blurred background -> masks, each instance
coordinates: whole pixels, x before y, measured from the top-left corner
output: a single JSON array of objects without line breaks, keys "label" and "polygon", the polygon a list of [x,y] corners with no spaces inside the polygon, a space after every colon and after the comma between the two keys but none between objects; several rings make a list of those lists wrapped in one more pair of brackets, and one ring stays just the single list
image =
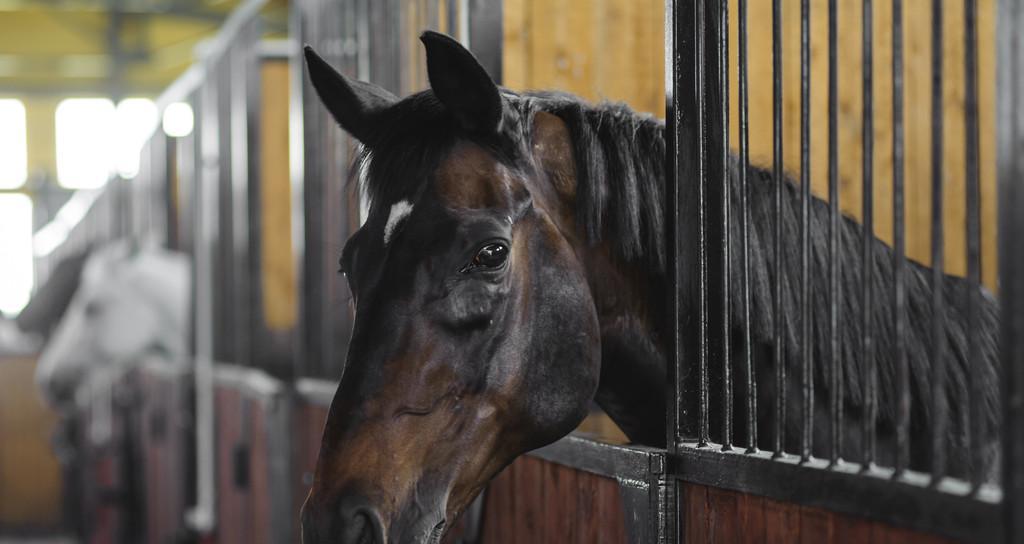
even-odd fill
[{"label": "blurred background", "polygon": [[[638,110],[664,116],[662,1],[530,0],[0,0],[0,542],[189,542],[204,538],[227,542],[292,542],[328,402],[342,365],[349,324],[347,285],[334,273],[338,250],[359,219],[345,173],[355,144],[336,128],[313,97],[296,53],[307,42],[345,73],[375,82],[402,96],[427,86],[418,34],[431,27],[469,44],[498,81],[512,88],[561,88],[595,99],[626,100]],[[587,430],[621,442],[622,434],[605,419],[587,422]]]}]

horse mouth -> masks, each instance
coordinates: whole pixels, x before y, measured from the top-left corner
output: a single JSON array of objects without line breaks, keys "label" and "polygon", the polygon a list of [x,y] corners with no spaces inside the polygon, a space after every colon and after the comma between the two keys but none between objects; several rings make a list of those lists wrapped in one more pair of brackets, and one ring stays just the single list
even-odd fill
[{"label": "horse mouth", "polygon": [[425,542],[428,544],[435,544],[439,543],[441,539],[445,532],[446,520],[443,519],[433,527]]}]

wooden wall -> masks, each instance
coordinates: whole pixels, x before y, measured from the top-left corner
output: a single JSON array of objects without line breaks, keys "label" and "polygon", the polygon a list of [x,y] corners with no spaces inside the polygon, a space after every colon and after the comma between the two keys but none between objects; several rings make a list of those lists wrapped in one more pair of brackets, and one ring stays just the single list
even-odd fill
[{"label": "wooden wall", "polygon": [[[663,0],[505,0],[504,83],[512,89],[561,89],[588,98],[626,101],[636,110],[664,117]],[[924,0],[905,1],[905,155],[907,254],[916,261],[930,263],[930,153],[931,139],[930,110],[931,2]],[[962,276],[966,272],[965,212],[963,0],[945,0],[943,70],[946,77],[943,95],[945,134],[943,153],[946,270]],[[847,214],[860,219],[862,210],[861,2],[839,2],[839,54],[838,141],[841,209]],[[995,150],[995,0],[979,1],[979,77],[983,279],[991,289],[997,285]],[[876,1],[874,16],[874,121],[875,231],[883,240],[892,241],[892,152],[891,3]],[[749,2],[750,132],[752,162],[770,169],[772,161],[772,73],[771,2]],[[827,197],[827,0],[811,0],[811,130],[812,138],[811,177],[814,194]],[[799,176],[799,0],[783,0],[784,116],[784,159],[786,171]],[[730,0],[731,110],[730,147],[738,148],[737,0]]]},{"label": "wooden wall", "polygon": [[515,90],[557,89],[574,93],[590,100],[626,101],[636,110],[664,117],[664,0],[504,0],[503,84]]},{"label": "wooden wall", "polygon": [[292,209],[289,152],[289,64],[285,61],[265,61],[261,68],[260,148],[261,218],[261,247],[262,310],[267,328],[279,334],[289,331],[295,326],[298,311],[295,262],[292,244]]},{"label": "wooden wall", "polygon": [[0,534],[9,529],[54,529],[61,523],[62,486],[61,481],[61,468],[50,447],[50,439],[57,416],[43,404],[33,380],[36,363],[35,357],[23,356],[0,356]]},{"label": "wooden wall", "polygon": [[693,484],[684,484],[680,493],[680,522],[682,526],[682,542],[701,543],[761,542],[768,543],[865,543],[936,544],[950,541],[945,539],[864,519],[838,514],[817,508],[805,507],[752,495]]},{"label": "wooden wall", "polygon": [[625,523],[626,513],[619,489],[619,484],[614,480],[528,456],[521,456],[491,482],[486,491],[482,541],[491,544],[530,542],[589,543],[628,543]]},{"label": "wooden wall", "polygon": [[300,532],[300,510],[308,495],[312,485],[317,459],[320,448],[323,430],[327,419],[328,408],[309,401],[296,394],[296,405],[293,411],[294,422],[293,449],[293,488],[292,492],[295,523],[293,541],[297,542],[301,541]]},{"label": "wooden wall", "polygon": [[189,407],[191,399],[191,374],[158,373],[144,370],[139,372],[138,385],[142,400],[138,421],[139,427],[137,437],[141,460],[142,487],[144,491],[145,521],[145,543],[157,544],[179,540],[184,532],[185,513],[194,496],[194,471],[189,468],[193,445],[187,436],[194,424],[193,414]]}]

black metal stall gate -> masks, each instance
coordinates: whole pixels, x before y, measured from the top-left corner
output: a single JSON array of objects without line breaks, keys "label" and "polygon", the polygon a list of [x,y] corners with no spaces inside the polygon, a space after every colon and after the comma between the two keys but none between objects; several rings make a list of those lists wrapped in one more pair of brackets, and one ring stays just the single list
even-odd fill
[{"label": "black metal stall gate", "polygon": [[[675,483],[677,506],[668,510],[682,540],[703,520],[687,519],[684,487],[694,484],[752,493],[786,502],[872,518],[964,540],[1024,542],[1024,246],[1024,114],[1019,97],[1024,95],[1024,5],[1018,0],[998,0],[995,36],[978,35],[978,1],[963,1],[963,19],[964,132],[965,171],[950,174],[966,183],[967,361],[978,360],[980,253],[978,40],[997,40],[999,298],[1001,306],[1002,485],[987,483],[980,469],[970,469],[960,478],[949,477],[945,460],[953,445],[944,443],[950,399],[933,394],[933,416],[924,434],[932,450],[930,471],[909,468],[911,387],[904,334],[912,319],[927,319],[931,331],[942,331],[942,316],[953,301],[943,298],[943,230],[949,223],[943,221],[943,69],[944,1],[931,2],[931,72],[926,74],[932,99],[931,122],[932,259],[930,315],[908,315],[909,264],[905,250],[904,1],[892,0],[891,27],[878,34],[891,37],[892,117],[893,262],[882,291],[864,274],[857,288],[860,313],[848,313],[842,299],[837,127],[838,26],[855,22],[840,20],[838,0],[827,1],[828,54],[827,134],[811,134],[811,0],[799,2],[799,178],[788,188],[783,162],[783,107],[782,0],[771,2],[772,36],[772,169],[767,173],[772,189],[765,239],[775,241],[758,249],[751,235],[758,219],[751,216],[749,101],[748,1],[737,0],[731,19],[728,1],[666,2],[666,68],[669,180],[665,212],[669,222],[669,268],[673,322],[668,470]],[[861,324],[856,341],[858,361],[878,361],[871,356],[873,307],[893,314],[895,377],[897,403],[892,451],[881,452],[876,426],[880,391],[878,362],[854,367],[864,385],[859,452],[844,446],[843,356],[840,346],[843,322]],[[863,71],[859,81],[863,106],[863,240],[873,241],[873,70],[873,1],[861,0]],[[811,231],[810,153],[820,145],[828,145],[828,229],[824,234]],[[761,359],[751,352],[755,288],[769,300],[771,355]],[[932,335],[928,381],[938,391],[946,380],[944,334]],[[774,256],[773,282],[751,286],[753,250]],[[736,68],[738,87],[738,158],[730,154],[730,76]],[[825,377],[826,434],[816,440],[814,420],[815,384],[818,375]],[[967,375],[968,412],[978,417],[984,400],[979,370]],[[793,274],[796,315],[784,316],[782,276]],[[982,432],[972,432],[965,456],[977,463],[984,446]],[[770,406],[757,407],[757,388],[788,389],[792,395],[776,394]],[[784,319],[792,320],[797,353],[784,353]],[[813,296],[826,299],[825,323],[812,323]],[[825,328],[825,350],[813,351],[812,325]],[[774,415],[765,440],[757,440],[759,414]],[[730,20],[738,37],[737,66],[730,67]],[[810,249],[814,236],[825,236],[825,255],[815,261]],[[762,362],[788,361],[771,367],[770,380],[755,380]],[[861,242],[863,262],[844,266],[875,266],[868,242]],[[811,292],[812,274],[826,275],[826,293]],[[784,427],[786,410],[800,417],[795,436]],[[787,240],[782,224],[793,219],[799,236]],[[784,194],[791,194],[795,205],[783,207]],[[795,256],[783,270],[783,252]]]}]

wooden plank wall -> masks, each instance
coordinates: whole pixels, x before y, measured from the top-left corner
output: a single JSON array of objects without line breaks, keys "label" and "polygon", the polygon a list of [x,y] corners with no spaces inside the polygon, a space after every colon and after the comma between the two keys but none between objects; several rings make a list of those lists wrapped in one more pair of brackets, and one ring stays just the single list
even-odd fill
[{"label": "wooden plank wall", "polygon": [[[504,83],[512,89],[560,89],[591,99],[623,100],[637,110],[664,117],[663,36],[663,1],[656,0],[505,0]],[[913,260],[930,263],[930,153],[931,139],[930,110],[931,1],[909,0],[905,4],[905,156],[907,252]],[[943,95],[945,134],[943,153],[946,270],[959,275],[966,274],[965,211],[963,0],[945,0],[943,70],[946,77]],[[838,116],[840,204],[845,214],[860,219],[862,208],[861,2],[839,2],[839,101]],[[980,0],[979,5],[979,76],[983,278],[987,286],[995,289],[997,278],[995,154],[995,0]],[[873,82],[875,108],[874,201],[876,234],[889,243],[892,239],[892,152],[891,3],[876,1],[873,21],[875,44]],[[771,2],[749,2],[750,132],[752,162],[770,169],[772,161],[772,93]],[[812,139],[811,176],[814,193],[824,198],[827,194],[827,0],[811,0],[811,129]],[[783,0],[784,69],[784,159],[786,171],[799,176],[799,0]],[[737,1],[730,0],[731,110],[730,147],[738,146]]]},{"label": "wooden plank wall", "polygon": [[817,544],[836,543],[876,543],[937,544],[951,541],[935,536],[811,507],[803,507],[762,497],[695,484],[683,484],[681,492],[680,508],[683,542],[702,543],[720,542],[809,543]]},{"label": "wooden plank wall", "polygon": [[628,543],[625,523],[626,515],[618,483],[614,480],[529,456],[521,456],[491,482],[486,491],[482,541],[491,544],[530,542],[589,543]]},{"label": "wooden plank wall", "polygon": [[287,333],[294,328],[298,312],[295,261],[292,244],[292,205],[290,179],[289,144],[289,64],[285,61],[267,61],[262,64],[260,130],[261,231],[262,309],[267,328],[273,333]]},{"label": "wooden plank wall", "polygon": [[293,429],[295,433],[292,439],[293,447],[293,493],[294,517],[296,521],[293,525],[294,531],[293,542],[301,541],[300,532],[299,513],[312,485],[315,466],[321,443],[322,435],[328,412],[328,407],[315,404],[296,395],[296,404],[293,411],[294,423]]},{"label": "wooden plank wall", "polygon": [[636,110],[665,117],[663,41],[664,0],[504,0],[503,84],[515,90],[556,89],[570,92],[591,100],[626,101]]},{"label": "wooden plank wall", "polygon": [[188,407],[190,401],[189,386],[190,375],[165,375],[142,370],[138,382],[142,403],[137,437],[141,455],[144,493],[146,542],[153,544],[175,541],[183,537],[185,524],[185,512],[189,504],[192,471],[187,468],[189,457],[193,455],[187,436],[194,423],[191,418],[192,414]]},{"label": "wooden plank wall", "polygon": [[9,529],[54,529],[61,521],[62,487],[60,466],[50,447],[50,439],[57,416],[45,406],[33,381],[37,358],[28,356],[0,356],[0,534]]}]

